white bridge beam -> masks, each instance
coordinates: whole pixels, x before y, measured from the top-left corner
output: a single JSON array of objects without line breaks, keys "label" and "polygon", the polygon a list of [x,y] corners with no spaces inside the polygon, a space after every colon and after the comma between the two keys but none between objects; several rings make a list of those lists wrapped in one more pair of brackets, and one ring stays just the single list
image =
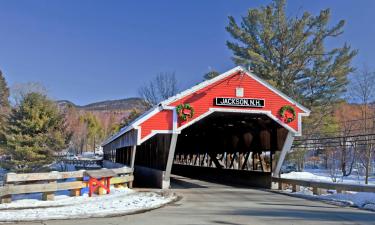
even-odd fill
[{"label": "white bridge beam", "polygon": [[272,175],[275,176],[279,177],[280,175],[280,171],[283,163],[285,159],[286,154],[289,152],[292,146],[294,140],[294,136],[292,132],[289,131],[288,133],[282,149],[276,166],[274,170]]}]

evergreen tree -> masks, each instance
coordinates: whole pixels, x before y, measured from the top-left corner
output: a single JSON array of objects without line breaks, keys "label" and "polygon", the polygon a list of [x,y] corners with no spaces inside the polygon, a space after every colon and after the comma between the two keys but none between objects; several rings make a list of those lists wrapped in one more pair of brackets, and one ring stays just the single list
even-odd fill
[{"label": "evergreen tree", "polygon": [[[236,64],[252,68],[253,72],[279,89],[286,94],[313,109],[313,112],[324,112],[328,116],[331,112],[331,105],[337,101],[345,90],[348,82],[347,75],[355,69],[351,65],[351,61],[358,52],[345,43],[342,47],[327,50],[324,45],[327,39],[337,37],[343,33],[344,20],[329,28],[330,13],[329,9],[322,10],[316,17],[305,11],[301,17],[287,17],[285,11],[285,0],[275,0],[270,4],[257,9],[250,9],[239,25],[233,17],[229,16],[229,23],[226,28],[235,41],[227,41],[227,45],[234,55],[233,59]],[[318,115],[314,121],[319,120],[323,115]]]},{"label": "evergreen tree", "polygon": [[218,73],[220,72],[214,71],[216,70],[212,70],[210,71],[204,75],[204,80],[209,80],[221,74]]},{"label": "evergreen tree", "polygon": [[7,153],[12,157],[11,165],[7,165],[13,170],[25,172],[34,170],[45,164],[52,162],[54,153],[67,147],[70,136],[66,131],[65,126],[65,121],[62,114],[59,111],[56,104],[45,96],[39,93],[29,93],[21,100],[19,105],[13,109],[9,118],[9,122],[6,134]]},{"label": "evergreen tree", "polygon": [[7,120],[7,116],[9,112],[10,105],[9,104],[9,89],[8,89],[6,81],[1,71],[0,72],[0,152],[2,153],[4,152],[5,138],[4,133],[6,125]]},{"label": "evergreen tree", "polygon": [[6,81],[3,75],[1,69],[0,72],[0,108],[9,108],[9,87],[8,89]]}]

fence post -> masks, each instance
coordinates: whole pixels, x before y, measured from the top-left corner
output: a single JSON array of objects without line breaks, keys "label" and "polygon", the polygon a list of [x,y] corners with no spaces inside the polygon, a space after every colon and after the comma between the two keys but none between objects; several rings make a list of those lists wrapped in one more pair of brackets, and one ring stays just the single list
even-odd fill
[{"label": "fence post", "polygon": [[[129,181],[127,184],[128,188],[131,188],[129,189],[133,188],[133,181]],[[132,173],[128,174],[131,176],[134,174]]]},{"label": "fence post", "polygon": [[[76,197],[81,195],[81,189],[73,189],[71,190],[70,191],[70,196],[72,197]],[[79,181],[83,182],[83,177],[81,178],[76,178],[77,181]]]},{"label": "fence post", "polygon": [[[54,200],[54,196],[55,192],[44,192],[42,196],[42,200],[47,201]],[[48,184],[53,184],[57,185],[57,180],[50,180],[49,179]],[[49,172],[52,173],[59,173],[56,171],[51,171],[53,172]]]},{"label": "fence post", "polygon": [[279,179],[278,184],[278,190],[283,190],[283,184]]},{"label": "fence post", "polygon": [[295,184],[292,184],[292,192],[296,192],[300,191],[300,186]]},{"label": "fence post", "polygon": [[[81,189],[74,189],[70,190],[70,196],[73,197],[81,196]],[[81,177],[76,178],[76,181],[81,181],[83,184],[83,181],[84,175]],[[79,170],[82,171],[86,171],[84,170]]]},{"label": "fence post", "polygon": [[318,187],[314,186],[313,187],[313,195],[319,195],[318,191]]},{"label": "fence post", "polygon": [[[11,203],[12,201],[12,195],[10,194],[6,195],[5,195],[1,197],[1,204],[6,203]],[[14,184],[7,184],[3,187],[6,187],[7,190],[10,190]]]}]

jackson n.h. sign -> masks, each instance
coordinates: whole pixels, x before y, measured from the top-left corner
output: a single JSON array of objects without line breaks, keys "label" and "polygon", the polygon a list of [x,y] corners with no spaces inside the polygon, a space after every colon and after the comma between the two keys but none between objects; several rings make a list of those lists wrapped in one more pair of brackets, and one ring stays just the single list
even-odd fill
[{"label": "jackson n.h. sign", "polygon": [[265,106],[265,100],[263,99],[258,99],[244,98],[240,98],[222,97],[216,97],[215,100],[215,105],[220,106],[242,107],[248,107],[261,108]]}]

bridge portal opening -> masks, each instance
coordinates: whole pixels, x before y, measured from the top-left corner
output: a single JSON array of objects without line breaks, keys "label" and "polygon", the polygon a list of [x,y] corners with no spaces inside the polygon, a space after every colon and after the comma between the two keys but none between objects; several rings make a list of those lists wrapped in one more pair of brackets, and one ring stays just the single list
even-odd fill
[{"label": "bridge portal opening", "polygon": [[233,182],[233,184],[244,184],[259,187],[268,187],[271,183],[271,174],[276,164],[277,153],[281,150],[284,144],[288,131],[272,119],[263,114],[219,112],[214,113],[186,128],[179,134],[172,169],[172,173],[187,176],[226,182]]}]

